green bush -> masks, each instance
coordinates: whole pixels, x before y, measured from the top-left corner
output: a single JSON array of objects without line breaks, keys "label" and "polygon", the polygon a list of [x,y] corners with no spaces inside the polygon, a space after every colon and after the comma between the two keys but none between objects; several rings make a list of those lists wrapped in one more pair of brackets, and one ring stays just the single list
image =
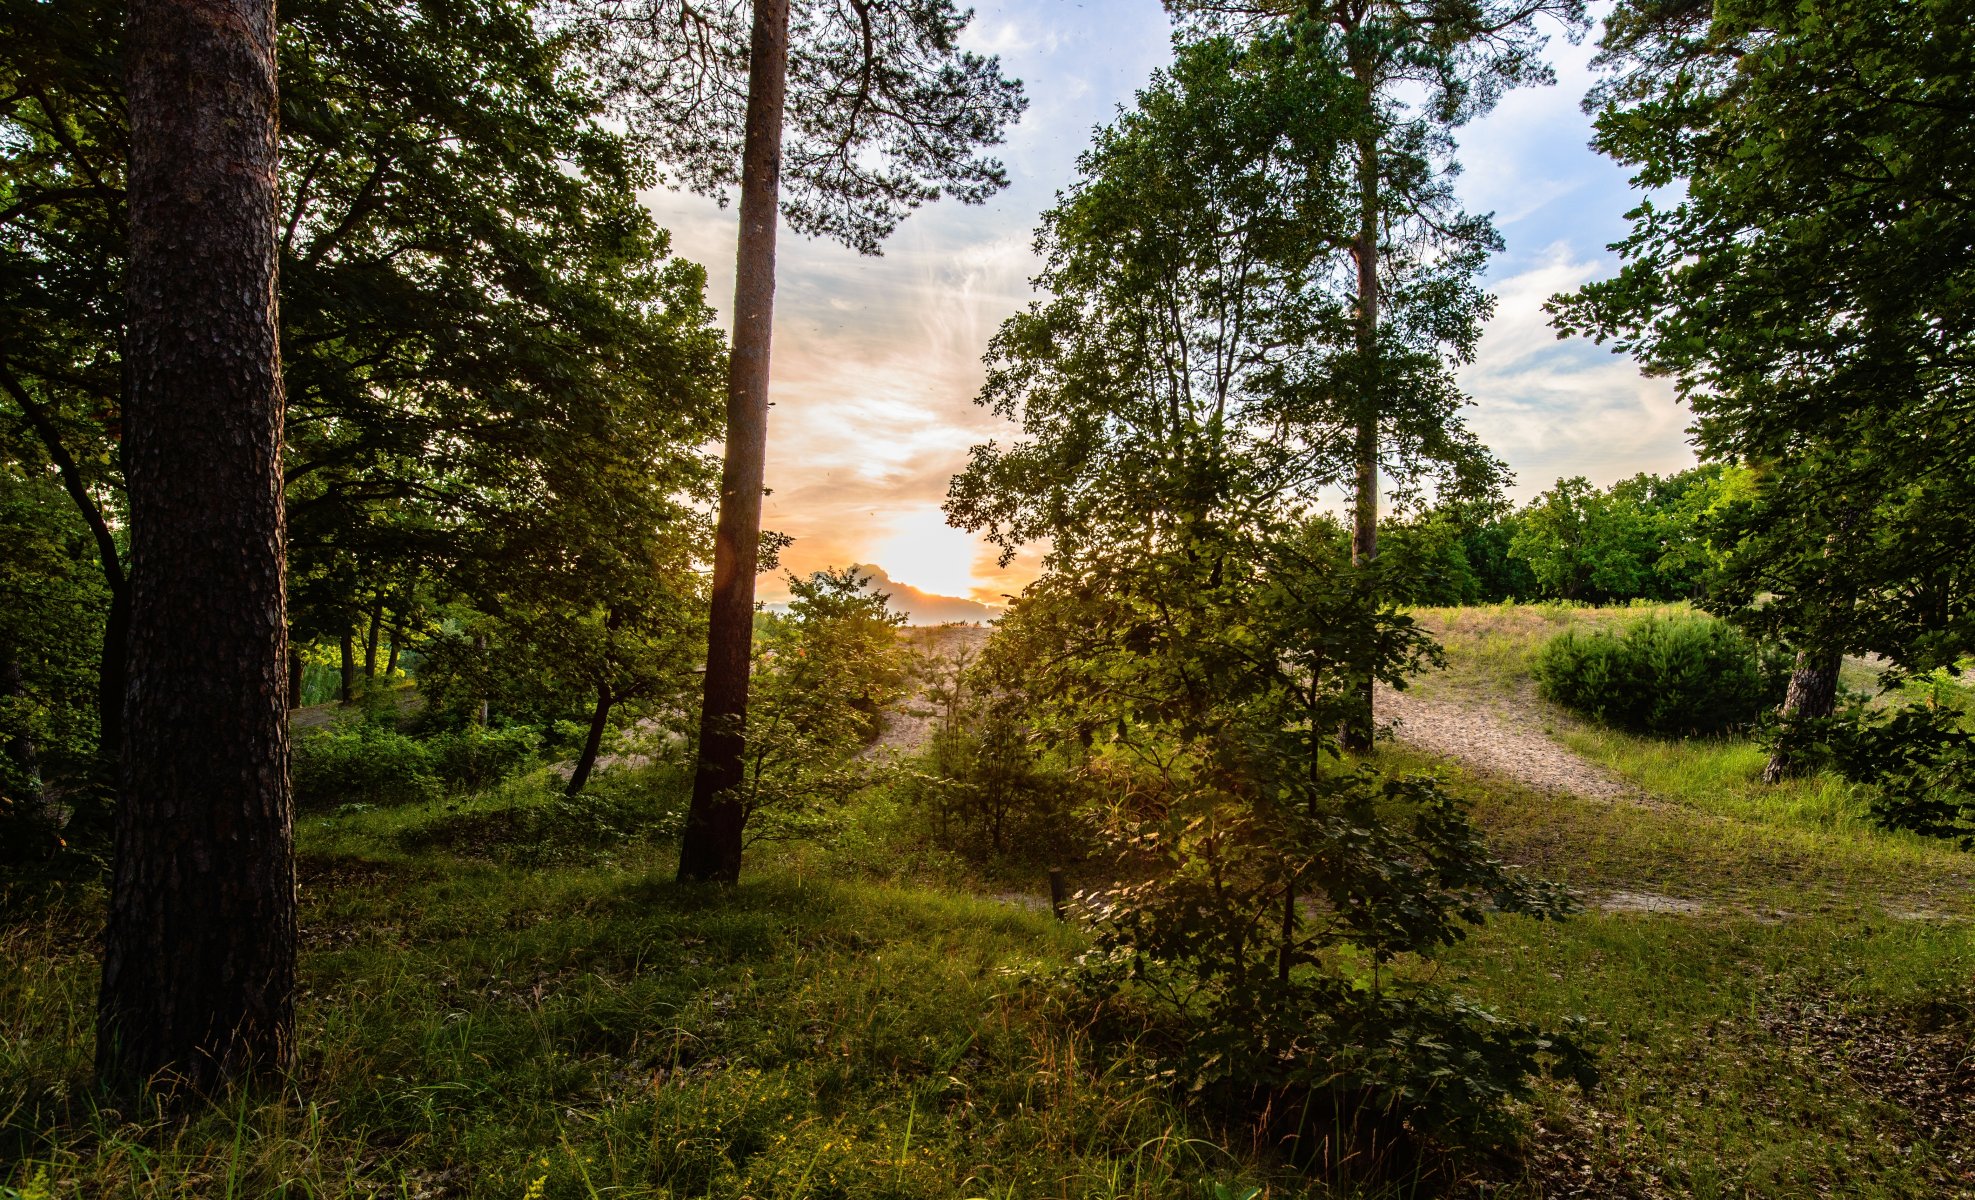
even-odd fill
[{"label": "green bush", "polygon": [[1539,654],[1534,670],[1543,694],[1554,702],[1593,719],[1630,731],[1670,736],[1719,733],[1747,725],[1779,700],[1786,670],[1731,626],[1709,618],[1648,619],[1631,624],[1622,633],[1570,629],[1550,640]]},{"label": "green bush", "polygon": [[383,724],[365,722],[334,727],[298,738],[293,745],[292,772],[296,802],[305,805],[344,803],[379,804],[408,804],[436,798],[442,790],[424,744]]},{"label": "green bush", "polygon": [[426,751],[434,773],[449,790],[476,791],[491,787],[517,773],[530,763],[539,748],[541,737],[535,729],[523,726],[502,728],[469,725],[457,730],[437,734],[426,741]]},{"label": "green bush", "polygon": [[540,735],[528,728],[489,729],[473,726],[421,738],[402,733],[387,721],[367,720],[333,727],[298,738],[293,747],[293,778],[297,802],[306,805],[357,803],[373,805],[409,804],[434,799],[448,792],[475,791],[491,787],[521,770],[532,760]]}]

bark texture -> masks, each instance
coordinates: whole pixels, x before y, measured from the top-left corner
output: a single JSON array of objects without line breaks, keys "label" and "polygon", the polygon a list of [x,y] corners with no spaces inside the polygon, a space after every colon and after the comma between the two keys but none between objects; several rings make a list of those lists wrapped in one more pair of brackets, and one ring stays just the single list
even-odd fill
[{"label": "bark texture", "polygon": [[[1368,568],[1377,555],[1379,431],[1378,364],[1379,278],[1378,274],[1380,183],[1377,133],[1369,131],[1360,138],[1358,172],[1360,220],[1353,250],[1357,271],[1356,344],[1360,373],[1354,442],[1354,490],[1351,549],[1353,566]],[[1354,709],[1340,725],[1340,741],[1346,749],[1361,753],[1371,750],[1375,731],[1374,681],[1369,674],[1354,683]],[[1367,108],[1375,83],[1367,67],[1357,72],[1367,95]],[[1367,592],[1367,603],[1377,599]]]},{"label": "bark texture", "polygon": [[123,451],[130,507],[131,603],[124,760],[99,1009],[98,1078],[119,1092],[157,1085],[180,1095],[210,1093],[234,1080],[286,1067],[292,1050],[296,904],[287,744],[281,436],[283,415],[276,314],[277,96],[273,0],[130,0],[125,63],[130,125],[127,394]]},{"label": "bark texture", "polygon": [[[1798,653],[1780,711],[1783,715],[1810,718],[1830,717],[1835,708],[1842,655],[1837,653],[1815,653],[1806,651]],[[1803,766],[1779,749],[1771,755],[1764,769],[1764,782],[1776,783],[1800,774]]]},{"label": "bark texture", "polygon": [[783,114],[788,60],[789,0],[755,0],[752,30],[725,453],[716,542],[703,707],[693,795],[683,835],[678,875],[681,880],[735,882],[740,872],[745,808],[733,790],[742,782],[756,578],[758,567],[764,475]]}]

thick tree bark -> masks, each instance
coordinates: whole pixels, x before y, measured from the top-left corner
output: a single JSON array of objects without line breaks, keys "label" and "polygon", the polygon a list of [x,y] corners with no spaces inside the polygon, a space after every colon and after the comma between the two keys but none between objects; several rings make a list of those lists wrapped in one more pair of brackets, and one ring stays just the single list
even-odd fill
[{"label": "thick tree bark", "polygon": [[292,1054],[296,913],[287,735],[281,444],[283,411],[276,314],[277,96],[273,0],[130,0],[125,63],[130,125],[127,392],[123,452],[130,506],[131,628],[123,777],[99,1005],[98,1079],[120,1091],[155,1085],[205,1095],[231,1081],[284,1069]]},{"label": "thick tree bark", "polygon": [[[1811,718],[1829,717],[1835,709],[1842,653],[1814,653],[1806,651],[1798,654],[1780,711],[1783,715]],[[1775,783],[1800,774],[1803,766],[1778,749],[1769,759],[1764,771],[1764,782]]]},{"label": "thick tree bark", "polygon": [[301,647],[291,640],[288,647],[287,706],[290,710],[300,709],[303,703],[303,689],[305,678],[305,668]]},{"label": "thick tree bark", "polygon": [[[1376,131],[1368,130],[1360,136],[1358,172],[1360,223],[1353,251],[1357,269],[1356,342],[1359,372],[1354,453],[1355,470],[1351,549],[1353,567],[1369,569],[1377,555],[1379,432],[1380,405],[1378,391],[1379,249],[1380,163]],[[1372,749],[1375,727],[1374,682],[1369,674],[1354,683],[1354,709],[1340,725],[1340,741],[1346,749],[1362,753]],[[1365,68],[1358,73],[1366,94],[1369,113],[1374,82]],[[1377,600],[1367,587],[1364,600],[1370,604]]]},{"label": "thick tree bark", "polygon": [[597,761],[614,698],[608,685],[600,684],[585,744],[574,766],[565,794],[572,797],[580,793],[586,784]]},{"label": "thick tree bark", "polygon": [[788,0],[754,0],[725,454],[717,531],[701,729],[693,795],[682,839],[678,873],[681,880],[735,882],[740,872],[745,808],[733,791],[742,781],[764,475],[783,114],[788,54]]}]

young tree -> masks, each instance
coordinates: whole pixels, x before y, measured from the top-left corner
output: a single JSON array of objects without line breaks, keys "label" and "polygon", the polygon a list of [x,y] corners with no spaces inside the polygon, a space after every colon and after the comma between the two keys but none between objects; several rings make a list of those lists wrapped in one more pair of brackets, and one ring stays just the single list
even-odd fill
[{"label": "young tree", "polygon": [[[1390,780],[1340,763],[1337,731],[1367,676],[1398,686],[1438,655],[1425,633],[1388,602],[1367,605],[1363,577],[1383,566],[1352,566],[1335,524],[1311,518],[1323,488],[1356,476],[1355,412],[1332,401],[1355,356],[1351,295],[1321,286],[1332,264],[1330,233],[1355,218],[1352,79],[1331,56],[1291,37],[1194,42],[1097,141],[1039,234],[1046,296],[1000,329],[980,402],[1023,426],[1016,446],[980,446],[949,492],[948,513],[1007,548],[1047,537],[1043,572],[998,628],[985,657],[994,677],[1023,680],[1039,736],[1080,767],[1103,803],[1094,815],[1119,850],[1118,883],[1088,898],[1098,950],[1084,961],[1099,986],[1129,988],[1165,1021],[1168,1077],[1247,1111],[1289,1113],[1294,1137],[1315,1138],[1331,1118],[1463,1124],[1523,1087],[1540,1045],[1528,1028],[1490,1024],[1443,992],[1391,979],[1391,963],[1458,939],[1488,894],[1505,909],[1554,915],[1560,898],[1492,862],[1457,804],[1425,780]],[[1411,439],[1398,461],[1417,473],[1463,443],[1445,420],[1388,424]]]},{"label": "young tree", "polygon": [[[1411,427],[1415,437],[1451,420],[1461,400],[1449,367],[1468,359],[1492,304],[1473,280],[1500,240],[1487,219],[1461,213],[1452,200],[1453,130],[1491,109],[1504,88],[1552,80],[1540,54],[1546,39],[1539,25],[1548,17],[1573,33],[1584,21],[1584,0],[1189,0],[1166,0],[1185,29],[1252,37],[1265,34],[1298,38],[1336,62],[1351,82],[1339,112],[1349,112],[1351,222],[1340,230],[1336,248],[1351,258],[1351,358],[1340,374],[1340,400],[1352,427],[1352,554],[1354,565],[1368,568],[1376,556],[1381,474],[1406,447],[1394,427]],[[1345,721],[1347,745],[1369,749],[1373,732],[1372,679],[1360,680],[1358,709]]]},{"label": "young tree", "polygon": [[681,847],[680,878],[732,882],[740,872],[745,812],[735,790],[743,781],[755,581],[759,563],[778,211],[798,233],[827,236],[870,254],[908,212],[942,194],[979,204],[1006,183],[1000,164],[976,153],[976,147],[996,143],[1024,106],[1018,83],[1002,78],[996,59],[959,50],[956,39],[969,18],[946,0],[622,0],[620,0],[571,4],[565,17],[591,46],[623,113],[687,187],[721,197],[738,184],[741,203],[725,458],[715,550],[707,665],[694,793]]},{"label": "young tree", "polygon": [[276,308],[278,170],[275,14],[270,0],[132,0],[125,54],[130,126],[127,396],[124,453],[130,507],[131,631],[123,780],[101,986],[97,1054],[98,1077],[118,1089],[155,1082],[205,1093],[239,1077],[283,1069],[292,1055],[296,901],[286,727],[281,450],[283,411]]},{"label": "young tree", "polygon": [[[1785,712],[1810,719],[1831,713],[1843,653],[1879,652],[1903,672],[1953,664],[1975,641],[1975,478],[1969,474],[1971,378],[1965,349],[1975,334],[1975,312],[1963,301],[1975,273],[1975,210],[1958,182],[1969,177],[1975,40],[1959,7],[1935,0],[1893,5],[1837,0],[1808,5],[1771,0],[1644,0],[1619,6],[1608,19],[1600,58],[1609,75],[1587,102],[1598,111],[1597,144],[1648,189],[1681,185],[1675,198],[1643,202],[1619,251],[1626,263],[1618,275],[1554,301],[1559,330],[1607,340],[1673,380],[1694,411],[1703,456],[1748,467],[1754,492],[1712,517],[1715,541],[1727,551],[1710,605],[1753,632],[1781,639],[1800,653]],[[1782,752],[1769,765],[1772,778],[1795,769]]]}]

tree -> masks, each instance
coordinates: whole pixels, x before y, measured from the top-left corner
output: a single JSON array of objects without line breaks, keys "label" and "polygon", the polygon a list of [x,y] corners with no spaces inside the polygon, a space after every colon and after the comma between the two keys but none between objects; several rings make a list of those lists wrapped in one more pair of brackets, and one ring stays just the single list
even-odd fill
[{"label": "tree", "polygon": [[[657,535],[624,523],[649,516],[648,488],[682,486],[704,501],[702,444],[720,431],[709,382],[725,372],[697,266],[669,258],[666,238],[636,199],[652,173],[602,121],[601,101],[564,40],[543,35],[535,6],[510,0],[424,0],[410,4],[297,0],[283,5],[279,49],[284,102],[280,237],[283,358],[288,407],[284,453],[292,646],[351,640],[351,685],[361,683],[363,648],[393,627],[392,648],[431,634],[419,618],[473,583],[472,563],[509,552],[560,497],[560,520],[636,538]],[[0,205],[0,303],[23,318],[0,328],[0,443],[30,471],[55,470],[92,532],[111,600],[105,646],[121,647],[123,485],[121,453],[125,110],[113,79],[122,41],[121,4],[100,0],[54,4],[0,2],[0,67],[9,73],[0,184],[17,202]],[[102,690],[120,696],[121,652],[101,656]],[[540,556],[510,564],[512,573],[554,567]],[[103,708],[107,749],[121,702]]]},{"label": "tree", "polygon": [[687,187],[721,197],[738,184],[741,210],[725,454],[708,629],[708,653],[693,799],[681,843],[680,878],[730,882],[738,879],[744,840],[743,780],[755,580],[759,569],[777,211],[799,232],[827,236],[870,254],[909,211],[941,194],[978,204],[1006,183],[1000,165],[974,149],[997,141],[1024,106],[1018,84],[1001,77],[997,60],[959,50],[956,39],[968,19],[947,0],[798,0],[791,15],[790,0],[591,0],[568,8],[564,19],[592,49],[620,110],[661,161],[672,164]]},{"label": "tree", "polygon": [[[1608,76],[1587,102],[1598,111],[1596,144],[1652,189],[1681,184],[1676,199],[1649,199],[1634,212],[1619,274],[1553,301],[1558,329],[1606,341],[1670,378],[1696,413],[1698,446],[1708,460],[1747,466],[1752,489],[1713,517],[1713,541],[1727,551],[1710,605],[1747,629],[1794,645],[1800,657],[1785,710],[1811,719],[1831,712],[1843,653],[1882,653],[1903,673],[1950,665],[1975,642],[1975,487],[1968,472],[1970,375],[1965,353],[1975,320],[1963,298],[1975,272],[1970,201],[1959,185],[1974,165],[1962,129],[1975,111],[1967,81],[1975,71],[1975,41],[1958,6],[1943,2],[1643,0],[1618,7],[1607,22],[1600,60]],[[1793,769],[1779,753],[1769,774]]]},{"label": "tree", "polygon": [[127,396],[124,458],[130,507],[131,627],[125,753],[98,1020],[98,1076],[120,1089],[153,1082],[207,1093],[232,1079],[283,1069],[292,1055],[296,901],[287,743],[281,480],[282,397],[276,305],[278,171],[275,13],[265,0],[133,0],[125,55],[130,126]]},{"label": "tree", "polygon": [[[1270,31],[1309,43],[1349,75],[1352,221],[1336,245],[1352,259],[1352,354],[1339,380],[1353,430],[1352,547],[1354,565],[1367,568],[1377,556],[1380,472],[1407,449],[1394,427],[1410,428],[1414,439],[1451,425],[1462,399],[1449,368],[1468,359],[1492,305],[1473,279],[1500,240],[1487,219],[1459,212],[1451,192],[1453,130],[1490,109],[1505,88],[1552,79],[1539,55],[1546,41],[1537,24],[1547,16],[1573,31],[1585,20],[1583,0],[1342,0],[1168,0],[1167,6],[1191,29],[1251,36]],[[1369,749],[1373,731],[1372,682],[1368,674],[1360,681],[1360,704],[1347,721],[1346,740],[1354,749]]]},{"label": "tree", "polygon": [[862,781],[847,765],[849,758],[879,736],[883,712],[903,691],[908,650],[899,634],[905,617],[890,608],[888,595],[868,590],[870,579],[853,568],[819,571],[806,578],[786,577],[792,599],[786,613],[762,613],[752,673],[758,686],[748,716],[746,772],[737,793],[745,814],[747,842],[802,832],[826,819],[825,800],[843,798]]},{"label": "tree", "polygon": [[[1460,938],[1486,893],[1513,910],[1557,914],[1559,897],[1491,861],[1458,806],[1426,780],[1395,780],[1341,761],[1337,731],[1367,675],[1399,688],[1439,652],[1414,622],[1385,599],[1367,605],[1366,577],[1384,564],[1352,565],[1334,524],[1313,517],[1323,489],[1356,477],[1355,409],[1332,402],[1356,352],[1351,296],[1322,285],[1332,267],[1331,232],[1355,217],[1353,80],[1331,54],[1291,37],[1193,42],[1096,141],[1038,235],[1044,296],[997,333],[980,402],[1023,427],[1019,444],[979,446],[949,490],[949,516],[1005,548],[1047,538],[1042,574],[1001,622],[985,655],[989,678],[1023,681],[1037,740],[1072,763],[1101,802],[1093,816],[1118,853],[1117,883],[1085,898],[1098,945],[1084,961],[1093,987],[1126,989],[1158,1015],[1162,1077],[1252,1113],[1289,1113],[1289,1137],[1383,1119],[1453,1127],[1483,1118],[1536,1067],[1538,1041],[1526,1027],[1493,1026],[1443,992],[1394,980],[1392,964]],[[1408,451],[1461,446],[1445,420],[1388,425],[1415,439]],[[1441,456],[1407,452],[1398,461],[1421,473]]]}]

